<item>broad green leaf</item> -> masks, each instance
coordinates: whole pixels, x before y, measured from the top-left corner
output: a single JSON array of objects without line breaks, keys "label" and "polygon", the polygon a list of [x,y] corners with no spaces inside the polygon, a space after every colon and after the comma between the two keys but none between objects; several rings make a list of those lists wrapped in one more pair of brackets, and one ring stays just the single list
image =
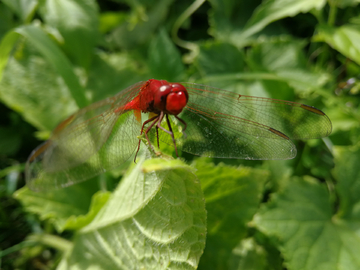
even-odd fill
[{"label": "broad green leaf", "polygon": [[204,201],[199,182],[190,167],[177,162],[176,166],[172,166],[172,161],[160,160],[148,160],[145,164],[142,157],[138,162],[126,175],[119,186],[92,222],[78,233],[74,241],[74,248],[63,260],[58,269],[192,269],[196,269],[205,245],[206,227],[206,215]]},{"label": "broad green leaf", "polygon": [[55,73],[50,65],[41,56],[33,55],[28,56],[27,49],[24,53],[24,57],[20,59],[11,58],[5,70],[2,81],[0,83],[0,98],[5,104],[22,115],[25,120],[33,125],[40,130],[52,130],[59,122],[63,120],[76,110],[77,107],[66,86],[61,78]]},{"label": "broad green leaf", "polygon": [[200,46],[200,52],[196,59],[195,64],[198,68],[200,73],[203,77],[205,75],[222,74],[231,73],[235,73],[243,71],[244,65],[244,55],[237,48],[230,44],[224,43],[220,43],[208,42]]},{"label": "broad green leaf", "polygon": [[253,238],[246,238],[239,242],[239,244],[233,249],[231,258],[230,259],[230,264],[228,269],[233,270],[263,270],[267,269],[266,253],[263,247],[257,244]]},{"label": "broad green leaf", "polygon": [[318,35],[314,37],[314,41],[323,41],[327,43],[336,50],[343,54],[345,56],[356,62],[360,66],[360,32],[359,27],[354,26],[350,25],[345,25],[337,28],[321,25],[318,29]]},{"label": "broad green leaf", "polygon": [[42,54],[53,67],[56,71],[62,78],[68,87],[72,96],[80,108],[86,106],[88,102],[85,96],[85,92],[81,85],[80,86],[79,80],[74,73],[73,68],[69,60],[54,42],[46,34],[42,29],[34,25],[26,25],[15,29],[14,32],[15,32],[21,35],[31,42],[34,47]]},{"label": "broad green leaf", "polygon": [[294,163],[294,160],[269,160],[264,162],[262,167],[270,172],[269,179],[270,189],[274,191],[275,190],[282,190],[287,184],[287,183],[292,180],[290,178],[293,173],[294,168],[293,170],[292,164]]},{"label": "broad green leaf", "polygon": [[209,33],[218,39],[224,42],[231,42],[232,37],[240,32],[244,27],[251,16],[254,10],[262,1],[251,1],[221,0],[210,0],[212,8],[211,12],[209,15],[209,22],[210,26]]},{"label": "broad green leaf", "polygon": [[88,81],[86,87],[92,95],[92,103],[114,95],[134,84],[140,81],[146,81],[149,77],[147,68],[138,68],[145,65],[145,63],[137,61],[128,53],[96,53],[94,57],[88,72]]},{"label": "broad green leaf", "polygon": [[95,44],[98,38],[98,9],[96,1],[92,0],[47,0],[45,5],[44,18],[47,24],[57,29],[64,39],[63,49],[67,52],[71,59],[74,59],[75,63],[83,67],[88,68],[91,62]]},{"label": "broad green leaf", "polygon": [[340,200],[340,208],[338,214],[340,218],[356,220],[359,220],[360,216],[360,197],[358,196],[360,192],[360,172],[358,168],[358,164],[360,153],[360,149],[359,145],[348,147],[341,147],[339,146],[335,148],[335,162],[336,166],[333,173],[338,183],[336,187],[339,194]]},{"label": "broad green leaf", "polygon": [[285,264],[288,269],[299,269],[306,270],[321,269],[334,270],[343,269],[352,270],[359,269],[360,265],[360,259],[358,255],[360,252],[360,240],[358,218],[344,219],[341,220],[331,215],[333,211],[328,192],[324,185],[316,182],[315,180],[307,178],[306,180],[299,179],[295,179],[289,183],[287,187],[279,194],[275,194],[269,203],[265,204],[256,215],[254,219],[254,223],[265,235],[277,237],[280,242],[279,247],[285,260]]},{"label": "broad green leaf", "polygon": [[304,47],[307,44],[303,41],[297,40],[293,40],[289,37],[283,37],[277,38],[270,38],[266,39],[262,42],[252,46],[249,52],[247,61],[252,70],[257,71],[278,71],[292,69],[307,69],[307,59],[303,51]]},{"label": "broad green leaf", "polygon": [[180,53],[170,39],[164,28],[162,29],[155,38],[153,38],[151,42],[149,47],[148,58],[148,64],[151,76],[151,77],[156,78],[163,79],[167,80],[171,82],[182,81],[184,77],[184,66],[182,62]]},{"label": "broad green leaf", "polygon": [[[94,217],[101,207],[106,201],[108,195],[104,194],[96,194],[92,203],[91,202],[92,197],[99,188],[95,179],[80,184],[50,192],[34,192],[25,187],[17,191],[14,195],[23,205],[27,211],[38,214],[42,220],[50,219],[58,231],[60,232],[67,228],[79,228],[89,223]],[[89,211],[90,204],[92,204],[91,210]]]},{"label": "broad green leaf", "polygon": [[326,0],[302,0],[298,1],[288,0],[269,0],[262,3],[255,11],[243,30],[234,42],[235,44],[240,45],[245,43],[246,39],[250,37],[260,31],[266,26],[272,22],[287,17],[292,17],[300,13],[304,13],[308,12],[312,9],[321,9],[326,4]]},{"label": "broad green leaf", "polygon": [[[313,9],[321,9],[326,4],[326,0],[302,0],[298,1],[286,0],[272,0],[264,1],[253,11],[254,7],[257,3],[253,1],[247,1],[243,2],[235,1],[227,1],[224,3],[221,1],[211,0],[214,10],[214,14],[211,23],[213,27],[211,33],[222,40],[229,41],[238,47],[242,47],[249,43],[249,38],[258,33],[271,23],[280,19],[294,16],[300,13],[306,13]],[[247,20],[246,19],[253,10],[251,18]]]},{"label": "broad green leaf", "polygon": [[315,89],[323,86],[329,80],[329,76],[325,73],[321,73],[310,69],[307,63],[307,56],[303,53],[303,49],[306,43],[296,40],[292,40],[288,38],[273,39],[267,39],[263,42],[252,47],[250,50],[248,61],[249,65],[253,71],[258,72],[268,71],[278,77],[278,81],[270,80],[264,80],[265,87],[272,93],[271,97],[275,98],[289,100],[293,100],[294,96],[290,93],[293,91],[289,87],[299,91],[303,94],[306,92],[311,92]]},{"label": "broad green leaf", "polygon": [[130,49],[140,44],[142,44],[150,40],[157,28],[162,22],[165,18],[169,7],[173,0],[159,0],[161,1],[156,1],[151,5],[146,14],[140,17],[139,20],[134,23],[130,22],[124,23],[114,30],[109,37],[109,39],[115,46],[126,49]]},{"label": "broad green leaf", "polygon": [[34,14],[38,4],[38,0],[5,0],[1,1],[3,2],[13,10],[13,12],[17,14],[23,22],[29,22]]},{"label": "broad green leaf", "polygon": [[246,223],[251,220],[259,205],[264,184],[268,177],[268,175],[266,171],[245,167],[232,167],[221,164],[215,165],[208,162],[207,159],[198,159],[194,164],[204,192],[208,214],[208,238],[204,254],[201,261],[201,269],[217,269],[221,266],[227,265],[232,250],[247,233]]},{"label": "broad green leaf", "polygon": [[90,223],[107,201],[109,198],[111,193],[109,192],[103,192],[102,191],[95,193],[92,197],[91,206],[90,204],[89,211],[84,215],[73,215],[69,217],[63,227],[63,229],[72,229],[70,230],[80,229]]},{"label": "broad green leaf", "polygon": [[325,73],[321,74],[317,74],[313,72],[309,72],[308,70],[297,69],[289,70],[283,69],[285,70],[277,71],[276,74],[280,80],[287,82],[289,85],[299,92],[304,94],[315,91],[320,94],[325,93],[321,87],[325,85],[325,83],[329,80],[329,76]]},{"label": "broad green leaf", "polygon": [[359,0],[338,0],[340,1],[335,1],[331,2],[331,4],[341,8],[345,8],[351,6],[355,7],[355,6],[359,4],[360,2]]},{"label": "broad green leaf", "polygon": [[3,76],[4,70],[9,60],[10,54],[15,44],[19,37],[19,36],[16,32],[12,31],[8,31],[10,32],[7,32],[1,41],[0,46],[0,83],[1,81]]}]

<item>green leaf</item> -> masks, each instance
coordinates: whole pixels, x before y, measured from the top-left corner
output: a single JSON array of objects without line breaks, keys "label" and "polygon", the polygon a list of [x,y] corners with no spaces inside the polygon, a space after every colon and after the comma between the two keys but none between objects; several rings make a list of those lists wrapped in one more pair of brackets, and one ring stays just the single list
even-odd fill
[{"label": "green leaf", "polygon": [[254,71],[278,71],[292,69],[306,69],[308,60],[303,52],[303,50],[306,44],[304,41],[297,40],[293,40],[289,37],[282,36],[278,38],[268,38],[257,44],[251,47],[250,51],[248,55],[249,58],[247,59],[249,64]]},{"label": "green leaf", "polygon": [[[74,241],[74,249],[62,262],[58,269],[142,269],[196,269],[205,245],[206,224],[206,215],[204,201],[199,182],[190,167],[184,164],[173,167],[171,161],[161,160],[150,160],[143,164],[143,157],[134,168],[128,172],[115,192],[93,221],[79,232]],[[155,169],[152,163],[156,163]]]},{"label": "green leaf", "polygon": [[221,163],[216,166],[210,163],[204,158],[200,158],[194,164],[204,192],[208,213],[208,237],[205,251],[201,263],[202,269],[216,269],[227,264],[232,250],[246,234],[247,230],[246,225],[252,218],[258,207],[261,199],[264,182],[268,179],[268,175],[266,171],[245,167],[238,168],[227,166]]},{"label": "green leaf", "polygon": [[[102,194],[95,195],[93,202],[90,200],[98,188],[97,181],[92,180],[66,188],[49,192],[34,192],[25,187],[17,191],[14,195],[23,205],[27,211],[38,214],[42,220],[51,219],[56,229],[60,232],[67,228],[71,228],[72,229],[82,227],[90,222],[106,201],[108,195]],[[93,204],[89,213],[88,212],[90,204]]]},{"label": "green leaf", "polygon": [[77,64],[83,67],[88,68],[91,62],[95,44],[98,38],[98,9],[96,1],[92,0],[64,0],[60,1],[56,0],[47,0],[45,5],[44,18],[47,24],[57,29],[64,39],[63,48]]},{"label": "green leaf", "polygon": [[254,3],[242,4],[238,1],[226,1],[224,5],[223,2],[212,0],[215,12],[213,20],[213,26],[212,33],[217,37],[225,41],[229,41],[237,47],[243,47],[248,44],[251,37],[262,30],[271,23],[286,17],[292,17],[300,13],[306,13],[313,9],[321,9],[326,4],[326,0],[302,0],[298,1],[286,0],[273,0],[263,1],[255,10],[249,20],[245,19],[253,9],[256,2],[250,1]]},{"label": "green leaf", "polygon": [[215,37],[215,38],[224,42],[231,42],[231,38],[240,32],[244,27],[246,23],[249,19],[253,11],[261,1],[254,1],[214,0],[210,0],[212,8],[211,12],[209,15],[209,20],[210,26],[209,33]]},{"label": "green leaf", "polygon": [[345,8],[351,6],[355,7],[355,6],[359,4],[360,2],[359,0],[343,0],[339,1],[335,1],[331,2],[331,4],[341,8]]},{"label": "green leaf", "polygon": [[272,22],[287,17],[292,17],[300,13],[304,13],[308,12],[312,9],[316,9],[320,10],[326,4],[326,0],[302,0],[298,1],[286,0],[269,0],[264,2],[256,9],[240,35],[236,38],[238,39],[234,43],[239,45],[244,44],[245,40],[256,33],[262,30],[266,26]]},{"label": "green leaf", "polygon": [[158,34],[151,42],[149,47],[148,60],[149,69],[152,77],[160,79],[164,79],[171,82],[182,81],[184,77],[184,72],[185,68],[182,62],[180,53],[173,43],[164,29],[161,29]]},{"label": "green leaf", "polygon": [[360,259],[358,255],[360,252],[360,241],[358,219],[353,219],[341,220],[332,216],[332,206],[330,202],[329,194],[324,185],[318,183],[309,178],[305,180],[295,179],[280,193],[275,195],[270,202],[263,206],[255,217],[254,222],[259,229],[268,236],[276,236],[280,242],[279,247],[284,257],[286,265],[288,269],[301,269],[305,270],[322,269],[332,270],[343,269],[359,269],[360,265]]},{"label": "green leaf", "polygon": [[12,50],[14,46],[16,41],[18,40],[19,36],[16,32],[12,31],[9,31],[3,38],[1,41],[0,46],[0,82],[2,79],[4,70],[9,59],[11,50]]},{"label": "green leaf", "polygon": [[91,206],[90,204],[89,211],[84,215],[73,215],[69,217],[63,227],[63,229],[72,229],[70,230],[80,229],[90,223],[105,204],[109,198],[111,194],[110,192],[104,192],[100,191],[96,193],[92,196]]},{"label": "green leaf", "polygon": [[356,220],[359,220],[360,216],[360,199],[359,195],[360,191],[360,172],[358,168],[358,162],[360,154],[360,149],[359,145],[348,147],[335,147],[334,153],[336,166],[333,173],[338,183],[336,187],[339,194],[340,200],[340,208],[338,214],[340,218]]},{"label": "green leaf", "polygon": [[126,53],[99,53],[95,54],[88,73],[88,81],[86,87],[92,94],[92,101],[95,102],[116,94],[130,86],[140,81],[146,81],[149,77],[147,68],[141,68],[146,64],[135,60],[129,53],[125,52]]},{"label": "green leaf", "polygon": [[116,27],[120,24],[124,22],[126,18],[126,13],[122,12],[114,12],[108,11],[110,12],[104,12],[100,14],[99,15],[99,31],[104,34],[108,32]]},{"label": "green leaf", "polygon": [[23,22],[29,22],[31,19],[38,5],[38,0],[5,0],[1,1],[3,2],[13,10],[13,12],[17,14]]},{"label": "green leaf", "polygon": [[[74,112],[73,98],[79,107],[84,107],[88,103],[85,96],[85,92],[78,80],[69,61],[63,53],[57,46],[45,33],[41,28],[33,25],[27,25],[15,29],[7,34],[2,41],[0,45],[0,75],[2,75],[3,69],[8,61],[10,52],[18,38],[19,34],[23,36],[45,57],[52,67],[47,66],[45,71],[40,71],[32,67],[27,70],[22,66],[32,62],[36,57],[27,59],[23,54],[22,47],[17,51],[17,58],[21,58],[19,62],[14,59],[8,63],[8,67],[6,73],[6,78],[2,79],[0,87],[0,98],[12,108],[17,111],[21,112],[28,121],[34,124],[41,129],[54,128],[56,124],[71,112]],[[45,107],[49,108],[46,115],[38,108]],[[61,107],[60,113],[50,114],[60,107]],[[52,71],[54,69],[61,76],[62,80]],[[49,77],[53,77],[55,79],[50,82]],[[43,77],[38,81],[36,80],[38,76]],[[37,58],[43,66],[44,62]],[[54,91],[50,96],[48,91]],[[64,102],[66,106],[58,103]],[[63,80],[68,88],[63,85]],[[14,89],[9,92],[9,87]],[[63,89],[54,90],[58,87]],[[45,100],[52,100],[49,103]],[[36,61],[32,64],[38,64]],[[31,76],[36,74],[35,78]],[[41,87],[42,91],[38,92]],[[70,98],[68,94],[72,94]]]},{"label": "green leaf", "polygon": [[169,7],[174,0],[162,0],[151,3],[150,7],[146,13],[140,12],[140,14],[136,19],[135,23],[130,22],[124,23],[114,30],[109,37],[109,40],[117,46],[121,48],[127,49],[131,49],[135,47],[140,44],[143,44],[151,39],[158,26],[162,23],[166,16],[168,12]]},{"label": "green leaf", "polygon": [[238,270],[244,270],[242,269],[251,270],[263,270],[267,269],[266,252],[261,246],[257,244],[253,238],[247,238],[240,241],[238,245],[233,249],[232,254],[230,261],[230,265],[229,269],[233,270],[237,269]]},{"label": "green leaf", "polygon": [[195,63],[199,70],[202,76],[207,75],[218,74],[235,73],[243,71],[244,65],[244,56],[237,48],[230,44],[225,43],[213,42],[207,42],[200,47],[200,52],[197,58]]},{"label": "green leaf", "polygon": [[88,102],[85,96],[85,92],[80,84],[78,79],[74,73],[72,65],[63,53],[59,48],[46,34],[42,29],[34,25],[27,25],[15,29],[14,32],[18,33],[27,38],[48,61],[64,80],[77,104],[80,108],[86,106]]},{"label": "green leaf", "polygon": [[323,41],[327,43],[336,50],[343,54],[345,56],[351,59],[360,65],[360,32],[358,27],[350,25],[346,25],[336,28],[322,25],[318,27],[318,35],[314,37],[314,41]]},{"label": "green leaf", "polygon": [[23,57],[19,59],[13,58],[9,62],[5,70],[2,81],[0,83],[0,98],[5,104],[22,115],[25,120],[41,130],[52,130],[61,121],[67,117],[78,108],[75,103],[71,95],[63,81],[46,60],[39,56],[27,54],[27,46]]},{"label": "green leaf", "polygon": [[0,3],[0,38],[1,40],[8,31],[16,26],[15,23],[16,18],[14,18],[13,13],[5,4]]}]

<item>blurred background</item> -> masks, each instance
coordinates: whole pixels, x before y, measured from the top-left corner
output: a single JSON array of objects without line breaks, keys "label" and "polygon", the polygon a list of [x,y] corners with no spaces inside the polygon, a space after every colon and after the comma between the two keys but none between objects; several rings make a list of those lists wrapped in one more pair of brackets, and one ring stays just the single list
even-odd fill
[{"label": "blurred background", "polygon": [[[309,1],[273,0],[265,1],[211,0],[207,1],[145,0],[128,1],[124,0],[1,0],[0,5],[0,249],[0,269],[54,269],[60,257],[54,247],[27,241],[33,233],[46,232],[71,240],[72,233],[52,223],[51,218],[56,220],[56,213],[45,214],[36,198],[13,196],[25,185],[24,165],[31,151],[49,136],[58,123],[82,107],[115,94],[137,82],[152,78],[178,82],[196,82],[248,95],[281,99],[299,102],[316,107],[325,112],[332,121],[333,129],[331,136],[322,139],[295,142],[299,153],[293,161],[251,161],[199,159],[190,155],[183,155],[188,162],[194,162],[199,170],[208,166],[230,168],[241,165],[265,173],[266,179],[259,180],[261,187],[255,195],[257,199],[247,209],[246,219],[232,208],[238,203],[236,196],[221,203],[232,209],[228,223],[220,225],[221,213],[208,209],[208,238],[205,250],[199,264],[199,269],[360,269],[360,261],[350,255],[360,251],[359,203],[360,181],[357,165],[359,159],[360,117],[359,105],[360,99],[360,8],[357,0],[319,0]],[[82,214],[86,214],[93,194],[99,189],[96,185],[83,196]],[[290,224],[271,223],[272,218],[292,220],[300,231],[286,231]],[[309,198],[316,200],[311,210],[318,209],[321,218],[303,209]],[[105,176],[115,186],[124,169]],[[317,227],[310,229],[302,223],[304,219],[317,221]],[[307,218],[291,216],[292,211],[310,214]],[[241,222],[240,234],[232,231],[234,222]],[[298,250],[292,238],[302,242],[304,250]],[[288,199],[293,199],[293,208],[289,209]],[[352,250],[346,253],[341,246]],[[303,194],[302,198],[296,198],[296,194]],[[317,239],[322,243],[313,243]],[[278,209],[275,214],[271,209]]]}]

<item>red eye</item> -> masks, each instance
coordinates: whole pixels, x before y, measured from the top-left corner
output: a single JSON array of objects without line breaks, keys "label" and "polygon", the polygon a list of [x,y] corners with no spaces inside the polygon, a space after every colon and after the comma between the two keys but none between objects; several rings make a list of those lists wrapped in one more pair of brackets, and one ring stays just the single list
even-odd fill
[{"label": "red eye", "polygon": [[188,100],[188,96],[186,90],[185,91],[173,92],[168,95],[166,103],[166,112],[167,110],[170,114],[177,115],[181,112],[186,105]]},{"label": "red eye", "polygon": [[161,85],[157,90],[154,95],[154,107],[160,111],[166,110],[165,109],[166,105],[166,101],[167,97],[171,91],[172,89],[172,87],[168,84],[166,85]]}]

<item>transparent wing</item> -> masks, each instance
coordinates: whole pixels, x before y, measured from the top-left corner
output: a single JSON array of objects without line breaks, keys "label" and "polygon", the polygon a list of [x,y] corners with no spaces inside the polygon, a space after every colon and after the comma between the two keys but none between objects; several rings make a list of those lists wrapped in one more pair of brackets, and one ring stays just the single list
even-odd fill
[{"label": "transparent wing", "polygon": [[[181,83],[187,88],[189,95],[189,101],[186,107],[179,116],[187,123],[186,137],[181,135],[181,129],[174,131],[178,148],[186,152],[203,156],[227,158],[256,159],[289,159],[296,156],[296,149],[290,139],[307,139],[324,137],[330,134],[332,127],[329,118],[321,111],[313,107],[298,103],[273,99],[245,96],[219,89],[197,84]],[[160,141],[172,144],[170,136],[160,130]],[[172,117],[177,127],[183,125]]]},{"label": "transparent wing", "polygon": [[140,82],[126,89],[115,96],[93,104],[80,110],[61,123],[54,131],[52,137],[46,142],[33,151],[28,160],[26,166],[26,173],[27,185],[34,190],[48,190],[66,186],[86,180],[103,172],[118,166],[129,158],[135,149],[137,142],[137,136],[141,127],[132,111],[125,111],[121,108],[134,98],[139,92],[144,82]]}]

